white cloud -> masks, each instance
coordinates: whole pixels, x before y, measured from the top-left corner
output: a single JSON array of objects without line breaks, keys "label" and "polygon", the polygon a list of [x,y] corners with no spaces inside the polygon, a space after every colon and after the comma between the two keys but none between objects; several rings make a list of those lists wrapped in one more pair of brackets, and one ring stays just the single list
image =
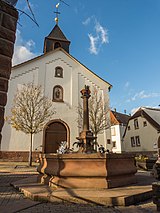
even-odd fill
[{"label": "white cloud", "polygon": [[97,33],[98,37],[99,35],[101,39],[101,43],[103,44],[106,43],[109,43],[108,30],[105,28],[101,26],[103,25],[100,25],[100,23],[96,21],[96,24],[95,29]]},{"label": "white cloud", "polygon": [[102,45],[107,44],[109,43],[109,39],[108,32],[107,28],[103,27],[97,20],[94,16],[90,16],[92,17],[89,17],[84,21],[81,23],[86,26],[90,25],[93,26],[93,31],[92,33],[88,33],[88,35],[90,43],[89,51],[92,55],[93,54],[97,55],[99,52],[102,46]]},{"label": "white cloud", "polygon": [[81,23],[86,26],[90,24],[91,20],[92,17],[89,17],[84,21]]},{"label": "white cloud", "polygon": [[94,37],[92,34],[88,34],[88,35],[90,42],[90,46],[89,50],[91,54],[93,54],[97,55],[98,54],[98,50],[96,46],[97,46],[98,37]]},{"label": "white cloud", "polygon": [[34,53],[32,51],[33,47],[34,49],[35,44],[33,40],[29,40],[25,42],[22,37],[21,34],[22,33],[18,30],[17,29],[16,36],[16,42],[14,48],[14,52],[12,62],[13,66],[14,65],[18,64],[33,58],[36,56],[38,55]]},{"label": "white cloud", "polygon": [[160,93],[148,93],[148,94],[144,92],[146,91],[143,90],[137,93],[131,98],[127,100],[127,102],[136,101],[138,99],[142,99],[151,98],[160,97]]},{"label": "white cloud", "polygon": [[32,40],[30,40],[26,42],[26,46],[30,48],[34,47],[35,46],[35,42]]}]

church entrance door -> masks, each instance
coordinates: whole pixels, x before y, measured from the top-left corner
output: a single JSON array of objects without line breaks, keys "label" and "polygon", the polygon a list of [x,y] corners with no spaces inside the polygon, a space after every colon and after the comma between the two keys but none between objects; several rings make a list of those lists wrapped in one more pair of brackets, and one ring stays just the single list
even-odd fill
[{"label": "church entrance door", "polygon": [[45,140],[44,149],[44,153],[56,153],[58,148],[59,148],[59,143],[62,141],[67,141],[68,143],[67,136],[67,129],[65,125],[61,122],[57,121],[54,121],[48,125],[47,126],[46,130],[45,131]]}]

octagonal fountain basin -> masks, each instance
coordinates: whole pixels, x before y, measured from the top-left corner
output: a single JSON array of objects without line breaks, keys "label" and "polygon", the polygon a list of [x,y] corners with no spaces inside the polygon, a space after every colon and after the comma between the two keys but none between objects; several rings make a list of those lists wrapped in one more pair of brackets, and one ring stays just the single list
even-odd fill
[{"label": "octagonal fountain basin", "polygon": [[117,154],[113,153],[109,154],[102,154],[98,153],[88,154],[84,153],[58,154],[50,154],[40,154],[39,158],[40,162],[38,169],[39,174],[38,177],[38,182],[45,184],[47,184],[52,187],[57,186],[68,188],[111,188],[123,186],[132,184],[136,182],[135,174],[137,170],[134,161],[134,157],[128,154]]}]

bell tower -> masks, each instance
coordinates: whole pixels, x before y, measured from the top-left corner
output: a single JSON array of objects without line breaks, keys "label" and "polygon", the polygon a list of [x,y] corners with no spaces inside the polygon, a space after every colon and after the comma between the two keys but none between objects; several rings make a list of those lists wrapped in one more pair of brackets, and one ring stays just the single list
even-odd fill
[{"label": "bell tower", "polygon": [[67,52],[69,53],[69,51],[70,41],[67,39],[58,25],[59,20],[58,15],[61,13],[58,10],[59,4],[59,2],[56,6],[56,12],[53,12],[57,15],[56,16],[55,20],[56,24],[50,33],[47,37],[45,37],[44,43],[44,47],[43,52],[44,54],[50,51],[52,51],[57,48],[61,47],[62,48]]}]

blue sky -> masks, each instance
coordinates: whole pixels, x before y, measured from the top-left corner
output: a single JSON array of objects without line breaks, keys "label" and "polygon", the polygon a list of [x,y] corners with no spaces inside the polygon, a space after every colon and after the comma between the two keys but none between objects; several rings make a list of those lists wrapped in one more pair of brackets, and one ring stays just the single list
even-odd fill
[{"label": "blue sky", "polygon": [[[17,33],[17,40],[15,46],[14,64],[42,54],[44,38],[50,33],[55,24],[54,20],[55,16],[54,11],[56,10],[55,5],[60,2],[59,9],[61,13],[59,19],[59,25],[66,36],[71,42],[70,53],[90,69],[107,81],[113,85],[110,95],[110,105],[112,109],[116,108],[120,113],[126,110],[129,114],[135,109],[141,106],[159,107],[160,101],[160,0],[102,0],[98,1],[92,0],[65,0],[70,5],[69,7],[57,0],[29,0],[35,16],[40,27],[38,27],[25,15],[20,15]],[[25,0],[20,0],[15,7],[23,10],[29,14]]]}]

